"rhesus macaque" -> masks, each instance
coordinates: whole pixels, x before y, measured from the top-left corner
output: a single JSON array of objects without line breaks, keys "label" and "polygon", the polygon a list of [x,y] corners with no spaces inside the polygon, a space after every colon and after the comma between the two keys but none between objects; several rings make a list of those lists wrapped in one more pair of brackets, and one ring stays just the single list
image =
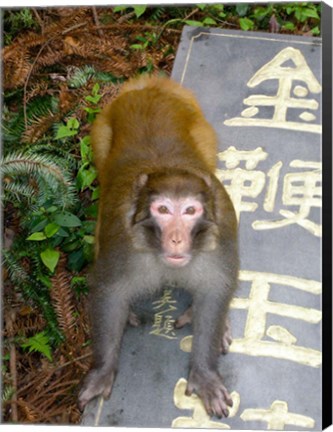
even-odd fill
[{"label": "rhesus macaque", "polygon": [[205,119],[192,93],[169,79],[144,77],[131,80],[124,86],[119,96],[99,114],[92,128],[92,142],[101,190],[96,237],[96,260],[92,276],[90,305],[93,343],[93,365],[83,384],[79,397],[81,407],[97,395],[110,396],[117,372],[119,351],[123,334],[127,321],[137,326],[138,321],[129,307],[142,294],[152,293],[166,285],[175,284],[189,291],[193,298],[192,307],[177,321],[176,326],[180,327],[189,321],[193,321],[193,341],[187,390],[188,396],[194,391],[201,397],[209,415],[228,416],[228,407],[233,405],[218,369],[218,359],[221,351],[225,352],[231,342],[227,320],[229,304],[237,284],[238,266],[237,237],[237,223],[233,206],[224,188],[215,176],[217,144],[215,132]]}]

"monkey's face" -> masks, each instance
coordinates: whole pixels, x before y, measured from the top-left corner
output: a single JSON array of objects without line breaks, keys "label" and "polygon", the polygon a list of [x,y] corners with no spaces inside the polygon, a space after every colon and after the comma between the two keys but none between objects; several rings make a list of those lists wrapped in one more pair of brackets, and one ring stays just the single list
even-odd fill
[{"label": "monkey's face", "polygon": [[150,213],[158,227],[160,232],[160,241],[163,261],[169,266],[176,267],[182,267],[190,262],[192,255],[192,230],[202,217],[204,210],[201,202],[193,197],[173,198],[166,196],[160,196],[153,200],[150,206]]},{"label": "monkey's face", "polygon": [[215,249],[217,245],[218,231],[214,216],[214,202],[211,191],[211,186],[199,176],[186,172],[175,170],[175,172],[160,173],[141,176],[138,185],[139,193],[135,205],[132,229],[134,233],[132,237],[134,247],[138,250],[157,252],[165,264],[170,267],[178,268],[186,266],[191,260],[195,254]]}]

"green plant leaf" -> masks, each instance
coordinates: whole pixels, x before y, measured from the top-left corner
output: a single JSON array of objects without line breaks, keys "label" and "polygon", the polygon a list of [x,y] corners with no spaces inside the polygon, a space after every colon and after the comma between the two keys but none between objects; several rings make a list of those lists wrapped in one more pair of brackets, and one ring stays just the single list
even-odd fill
[{"label": "green plant leaf", "polygon": [[48,223],[48,219],[43,216],[42,220],[40,217],[35,220],[32,224],[31,227],[31,231],[35,232],[39,232],[39,231],[43,230]]},{"label": "green plant leaf", "polygon": [[41,241],[46,239],[47,238],[45,234],[42,232],[36,232],[32,234],[27,238],[27,240],[34,241]]},{"label": "green plant leaf", "polygon": [[77,182],[78,188],[82,191],[88,187],[90,187],[93,182],[97,177],[97,173],[96,168],[92,166],[88,169],[85,168],[87,167],[82,166],[78,172],[77,177]]},{"label": "green plant leaf", "polygon": [[195,27],[197,26],[202,27],[203,25],[203,23],[199,21],[193,20],[186,20],[184,21],[187,25],[191,26],[195,26]]},{"label": "green plant leaf", "polygon": [[99,83],[97,83],[99,82],[95,83],[93,87],[92,92],[93,95],[97,95],[99,93],[100,87]]},{"label": "green plant leaf", "polygon": [[89,244],[94,244],[95,242],[95,237],[92,235],[85,235],[83,238],[84,241]]},{"label": "green plant leaf", "polygon": [[67,126],[63,125],[58,128],[57,133],[55,137],[55,139],[60,139],[76,135],[77,134],[77,130],[70,130]]},{"label": "green plant leaf", "polygon": [[52,283],[49,277],[44,274],[41,274],[37,275],[37,280],[38,280],[48,288],[51,288],[52,284]]},{"label": "green plant leaf", "polygon": [[66,211],[65,211],[57,213],[53,216],[54,222],[63,227],[74,227],[81,226],[81,221],[78,217],[71,213]]},{"label": "green plant leaf", "polygon": [[32,337],[26,339],[26,341],[22,344],[22,348],[27,349],[31,352],[38,352],[42,354],[46,357],[48,358],[48,360],[52,361],[51,347],[50,347],[49,343],[49,339],[47,335],[46,335],[44,331],[38,333]]},{"label": "green plant leaf", "polygon": [[70,234],[64,229],[61,226],[59,230],[57,233],[58,236],[63,237],[69,237]]},{"label": "green plant leaf", "polygon": [[98,187],[96,187],[93,191],[91,199],[93,200],[91,201],[93,201],[99,198],[100,196],[100,188]]},{"label": "green plant leaf", "polygon": [[288,21],[284,23],[282,27],[284,29],[292,31],[295,29],[295,26],[292,22]]},{"label": "green plant leaf", "polygon": [[249,6],[249,4],[245,3],[238,3],[236,6],[236,10],[237,14],[241,17],[245,16],[248,10]]},{"label": "green plant leaf", "polygon": [[45,227],[44,232],[47,238],[51,238],[52,237],[59,231],[60,227],[57,223],[53,222],[51,222]]},{"label": "green plant leaf", "polygon": [[40,254],[42,261],[47,268],[53,273],[56,267],[59,260],[60,254],[60,252],[54,249],[48,248],[43,251]]},{"label": "green plant leaf", "polygon": [[320,28],[317,26],[312,29],[311,30],[312,34],[315,36],[321,35],[320,34]]},{"label": "green plant leaf", "polygon": [[78,120],[74,117],[73,117],[69,119],[68,118],[67,125],[68,128],[77,130],[78,129],[80,125]]},{"label": "green plant leaf", "polygon": [[85,100],[94,104],[97,104],[100,100],[102,96],[100,95],[89,95],[85,97]]},{"label": "green plant leaf", "polygon": [[90,143],[90,138],[88,135],[80,140],[80,150],[81,158],[83,162],[91,162],[92,158],[92,151]]},{"label": "green plant leaf", "polygon": [[68,255],[68,267],[70,270],[79,271],[81,270],[86,261],[84,255],[82,247],[81,249],[74,251]]},{"label": "green plant leaf", "polygon": [[308,18],[314,18],[319,19],[318,13],[317,13],[316,9],[312,8],[308,7],[310,8],[304,8],[302,11],[303,15],[307,17]]},{"label": "green plant leaf", "polygon": [[260,20],[264,18],[266,15],[271,13],[272,12],[272,8],[271,5],[268,7],[264,7],[258,6],[260,7],[255,8],[253,15],[256,19]]},{"label": "green plant leaf", "polygon": [[143,36],[139,35],[135,37],[135,39],[141,42],[145,43],[147,40],[147,38]]},{"label": "green plant leaf", "polygon": [[206,17],[203,21],[204,24],[207,25],[215,25],[217,24],[215,20],[209,17]]},{"label": "green plant leaf", "polygon": [[77,119],[75,118],[71,118],[67,121],[67,125],[61,125],[59,128],[55,137],[55,139],[60,139],[73,136],[77,134],[78,132],[79,127],[79,123]]},{"label": "green plant leaf", "polygon": [[145,49],[145,45],[137,44],[133,44],[129,46],[131,47],[129,48],[137,50],[141,50]]},{"label": "green plant leaf", "polygon": [[254,28],[254,22],[248,18],[240,18],[239,20],[241,29],[245,31],[250,30]]},{"label": "green plant leaf", "polygon": [[123,11],[127,9],[127,6],[115,6],[113,9],[114,12],[119,12]]},{"label": "green plant leaf", "polygon": [[142,15],[143,15],[147,8],[147,6],[145,5],[135,5],[137,6],[133,6],[134,11],[137,18],[138,18]]}]

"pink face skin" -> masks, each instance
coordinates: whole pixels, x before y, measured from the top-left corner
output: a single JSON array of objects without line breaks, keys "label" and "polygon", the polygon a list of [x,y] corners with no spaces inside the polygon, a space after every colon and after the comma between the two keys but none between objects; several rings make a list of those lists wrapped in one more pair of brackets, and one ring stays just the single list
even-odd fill
[{"label": "pink face skin", "polygon": [[203,213],[203,206],[200,201],[192,197],[173,199],[166,197],[159,197],[150,205],[150,210],[152,215],[155,219],[162,231],[162,236],[161,240],[163,255],[163,259],[169,266],[176,267],[182,267],[189,263],[191,259],[191,245],[192,247],[191,231],[194,226]]}]

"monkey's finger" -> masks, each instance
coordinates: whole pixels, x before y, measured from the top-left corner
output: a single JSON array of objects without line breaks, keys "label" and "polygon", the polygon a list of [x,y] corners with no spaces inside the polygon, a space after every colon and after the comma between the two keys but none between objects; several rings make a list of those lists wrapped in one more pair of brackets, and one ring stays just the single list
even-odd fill
[{"label": "monkey's finger", "polygon": [[233,405],[233,401],[230,395],[226,389],[225,388],[221,391],[223,392],[224,400],[225,400],[227,405],[230,407],[234,406]]},{"label": "monkey's finger", "polygon": [[194,384],[193,386],[191,383],[188,383],[185,393],[186,396],[191,396],[192,394],[195,390]]},{"label": "monkey's finger", "polygon": [[128,323],[133,327],[137,327],[141,325],[141,322],[139,318],[135,313],[130,310],[128,317]]},{"label": "monkey's finger", "polygon": [[174,326],[175,328],[179,329],[186,325],[186,324],[190,324],[192,321],[192,307],[189,307],[183,314],[179,316],[177,320],[175,321]]},{"label": "monkey's finger", "polygon": [[213,413],[215,415],[220,418],[223,417],[228,417],[229,415],[229,411],[226,404],[221,398],[217,397],[213,399],[211,403],[211,410]]}]

